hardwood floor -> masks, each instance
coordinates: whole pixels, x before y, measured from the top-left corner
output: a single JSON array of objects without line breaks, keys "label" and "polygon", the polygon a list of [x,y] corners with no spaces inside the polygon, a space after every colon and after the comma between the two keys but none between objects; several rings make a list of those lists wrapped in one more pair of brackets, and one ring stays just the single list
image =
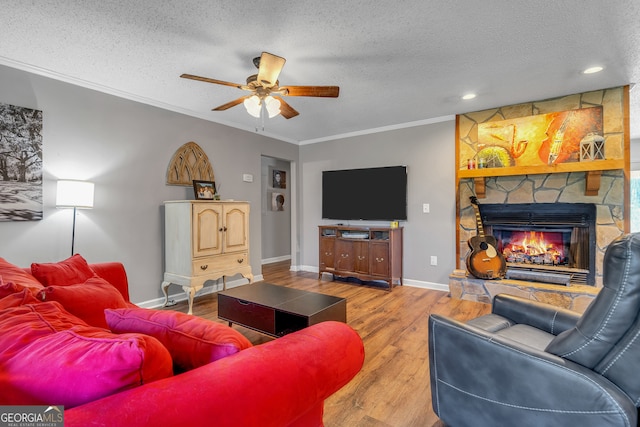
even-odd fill
[{"label": "hardwood floor", "polygon": [[[289,271],[289,262],[263,265],[263,274],[265,282],[347,298],[347,323],[360,334],[365,346],[365,363],[360,373],[349,383],[326,401],[324,419],[326,427],[443,427],[431,408],[428,359],[428,317],[432,312],[463,320],[467,320],[489,312],[490,305],[452,299],[445,292],[405,286],[393,288],[393,292],[339,281],[331,281],[327,275],[321,281],[315,273]],[[217,294],[196,297],[193,314],[226,324],[217,318]],[[232,326],[257,345],[272,339],[254,331],[236,325]],[[187,302],[182,302],[171,308],[183,312],[187,311]]]}]

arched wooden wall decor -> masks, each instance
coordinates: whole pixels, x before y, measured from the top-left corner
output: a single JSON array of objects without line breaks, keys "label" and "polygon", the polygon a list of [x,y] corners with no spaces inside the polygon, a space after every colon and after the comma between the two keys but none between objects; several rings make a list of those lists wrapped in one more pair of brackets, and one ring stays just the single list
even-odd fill
[{"label": "arched wooden wall decor", "polygon": [[214,175],[212,167],[207,156],[198,144],[194,142],[188,142],[179,148],[173,156],[169,164],[167,172],[167,185],[178,185],[191,186],[193,180],[214,181]]}]

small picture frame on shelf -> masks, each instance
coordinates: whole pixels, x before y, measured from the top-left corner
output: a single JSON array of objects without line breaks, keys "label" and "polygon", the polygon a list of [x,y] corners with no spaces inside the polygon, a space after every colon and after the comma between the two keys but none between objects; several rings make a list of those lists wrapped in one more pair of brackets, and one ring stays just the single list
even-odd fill
[{"label": "small picture frame on shelf", "polygon": [[209,181],[193,180],[193,186],[196,200],[216,200],[217,196],[215,182]]}]

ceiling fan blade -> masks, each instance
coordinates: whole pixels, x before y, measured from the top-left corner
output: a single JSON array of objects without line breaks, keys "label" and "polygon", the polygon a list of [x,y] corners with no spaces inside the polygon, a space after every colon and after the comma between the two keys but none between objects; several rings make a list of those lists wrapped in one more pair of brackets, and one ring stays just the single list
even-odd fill
[{"label": "ceiling fan blade", "polygon": [[286,61],[285,58],[274,55],[267,52],[263,52],[260,58],[260,62],[257,80],[263,87],[268,88],[272,87],[277,84],[278,77]]},{"label": "ceiling fan blade", "polygon": [[245,87],[246,86],[240,84],[229,82],[214,79],[187,74],[183,74],[179,77],[183,78],[201,81],[211,83],[229,86],[235,87],[240,89],[244,89]]},{"label": "ceiling fan blade", "polygon": [[321,97],[334,97],[334,98],[339,96],[339,86],[282,86],[279,90],[286,89],[285,93],[282,93],[283,96],[298,96]]},{"label": "ceiling fan blade", "polygon": [[281,102],[280,109],[280,113],[284,118],[289,119],[299,115],[299,112],[297,111],[281,98],[279,96],[278,100]]},{"label": "ceiling fan blade", "polygon": [[239,98],[217,107],[212,109],[212,111],[223,111],[242,103],[246,99],[252,96],[253,95],[248,95]]}]

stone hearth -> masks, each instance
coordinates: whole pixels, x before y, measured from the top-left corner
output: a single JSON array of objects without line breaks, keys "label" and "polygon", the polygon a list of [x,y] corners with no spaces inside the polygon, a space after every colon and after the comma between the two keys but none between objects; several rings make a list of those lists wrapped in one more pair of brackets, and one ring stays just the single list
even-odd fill
[{"label": "stone hearth", "polygon": [[465,270],[455,270],[449,277],[449,289],[452,298],[467,300],[491,304],[494,296],[501,293],[518,296],[546,303],[565,308],[581,313],[585,310],[601,289],[593,286],[581,285],[564,286],[507,279],[497,280],[482,280],[469,275]]}]

